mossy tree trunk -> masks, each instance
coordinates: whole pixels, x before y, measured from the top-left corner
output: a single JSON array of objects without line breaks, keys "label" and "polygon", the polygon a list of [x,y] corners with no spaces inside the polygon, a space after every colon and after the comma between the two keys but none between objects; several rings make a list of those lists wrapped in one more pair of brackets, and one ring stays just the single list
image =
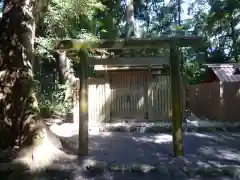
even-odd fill
[{"label": "mossy tree trunk", "polygon": [[65,96],[65,100],[73,99],[72,98],[72,86],[76,83],[77,79],[74,74],[74,69],[73,71],[71,60],[66,56],[66,52],[60,52],[58,53],[54,52],[55,57],[57,64],[59,75],[60,83],[64,85],[66,85],[69,87],[66,89]]},{"label": "mossy tree trunk", "polygon": [[[74,120],[74,114],[70,111],[72,108],[75,109],[75,106],[74,108],[77,99],[79,98],[75,97],[78,95],[75,90],[79,87],[77,86],[78,82],[78,78],[76,77],[75,76],[74,71],[72,67],[72,63],[70,59],[66,56],[66,52],[54,52],[54,54],[57,64],[57,66],[59,74],[59,79],[61,84],[66,86],[65,93],[65,97],[64,99],[65,103],[70,104],[68,105],[72,107],[68,107],[66,110],[68,110],[65,112],[67,116],[66,119],[72,121],[73,118]],[[72,106],[72,101],[73,102],[73,108]]]},{"label": "mossy tree trunk", "polygon": [[63,84],[71,84],[75,83],[76,79],[76,78],[74,74],[74,69],[73,71],[71,60],[67,58],[66,53],[66,51],[57,53],[55,51],[55,56],[56,60],[59,70],[60,83]]},{"label": "mossy tree trunk", "polygon": [[[37,155],[37,147],[39,147],[46,142],[51,142],[52,147],[60,148],[61,144],[58,138],[51,139],[55,137],[49,130],[42,120],[38,118],[38,104],[33,90],[34,88],[34,83],[32,69],[32,62],[34,50],[33,47],[35,30],[35,26],[34,12],[36,0],[5,0],[4,3],[3,15],[0,28],[1,33],[0,40],[0,118],[0,148],[3,149],[11,147],[12,148],[17,145],[20,146],[20,150],[17,155],[22,156],[29,156],[30,161],[34,159]],[[41,155],[46,154],[50,159],[51,153],[47,152],[52,148],[46,147],[46,152]],[[45,160],[45,157],[39,157],[38,160]],[[44,141],[47,139],[51,141]]]},{"label": "mossy tree trunk", "polygon": [[33,123],[38,111],[37,101],[33,92],[33,84],[34,84],[32,72],[33,47],[35,27],[35,21],[33,16],[33,12],[35,4],[34,0],[27,1],[23,0],[16,1],[12,0],[5,0],[4,3],[3,16],[1,22],[1,35],[0,42],[1,46],[0,83],[0,110],[1,114],[0,129],[1,137],[0,135],[1,148],[6,148],[15,146],[19,137],[22,136],[26,136],[24,129],[30,129],[26,127],[32,123]]}]

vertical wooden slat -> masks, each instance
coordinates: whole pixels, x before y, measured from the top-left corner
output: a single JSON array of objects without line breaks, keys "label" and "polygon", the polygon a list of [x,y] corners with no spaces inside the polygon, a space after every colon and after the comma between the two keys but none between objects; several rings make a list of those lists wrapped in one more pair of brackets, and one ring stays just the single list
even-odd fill
[{"label": "vertical wooden slat", "polygon": [[162,119],[164,117],[165,111],[165,106],[164,102],[166,97],[165,97],[164,93],[165,91],[165,87],[164,80],[165,82],[165,77],[161,78],[161,88],[160,86],[161,92],[161,107],[162,111],[161,109],[162,113]]},{"label": "vertical wooden slat", "polygon": [[103,89],[104,91],[103,95],[104,99],[103,97],[103,104],[102,102],[103,106],[101,112],[102,110],[101,114],[102,112],[102,122],[106,122],[106,107],[108,103],[108,99],[109,100],[107,96],[107,92],[105,91],[107,91],[106,86],[106,82],[102,84]]},{"label": "vertical wooden slat", "polygon": [[166,101],[166,78],[164,75],[162,78],[162,83],[163,81],[162,86],[162,104],[163,110],[162,109],[163,112],[163,116],[165,121],[166,115],[166,104],[167,106]]},{"label": "vertical wooden slat", "polygon": [[[113,117],[114,116],[115,108],[115,89],[111,88],[111,84],[110,86],[111,90],[111,99],[112,103],[111,104],[111,116]],[[114,120],[112,119],[111,119],[112,121]]]},{"label": "vertical wooden slat", "polygon": [[98,116],[98,120],[97,118],[96,121],[102,121],[101,111],[100,108],[101,108],[103,104],[102,101],[103,96],[104,98],[102,84],[98,84],[96,88],[99,95],[98,99],[99,97],[98,107],[96,109],[97,111],[96,112]]},{"label": "vertical wooden slat", "polygon": [[156,84],[157,90],[157,99],[156,97],[157,101],[157,110],[159,114],[158,117],[159,120],[163,119],[161,117],[162,113],[161,104],[161,99],[160,101],[161,97],[161,84],[160,79],[161,78],[157,77],[157,86]]},{"label": "vertical wooden slat", "polygon": [[151,105],[153,113],[152,114],[152,121],[154,116],[155,118],[156,116],[155,103],[155,98],[152,97],[155,97],[156,88],[155,87],[155,82],[152,82],[152,96],[151,94],[152,105]]},{"label": "vertical wooden slat", "polygon": [[160,86],[161,92],[161,107],[162,111],[161,109],[162,113],[162,119],[164,117],[165,111],[165,106],[164,102],[166,97],[165,97],[164,93],[165,89],[165,83],[164,85],[165,77],[161,77],[161,88]]},{"label": "vertical wooden slat", "polygon": [[[125,114],[125,109],[121,107],[124,107],[121,105],[125,102],[124,101],[123,97],[124,99],[123,94],[123,93],[121,92],[122,93],[118,93],[120,94],[119,97],[119,104],[118,109],[119,107],[118,112],[118,113],[123,114]],[[120,77],[121,85],[122,83],[122,79],[124,78]],[[121,86],[122,88],[122,85]]]},{"label": "vertical wooden slat", "polygon": [[[88,82],[88,94],[89,94],[88,98],[88,102],[91,102],[91,96],[92,92],[91,94],[91,88],[92,88],[90,84]],[[89,115],[89,121],[93,120],[92,119],[92,112],[91,114],[92,110],[92,107],[90,106],[88,107]]]},{"label": "vertical wooden slat", "polygon": [[159,98],[159,89],[157,81],[158,83],[158,79],[156,79],[155,86],[155,91],[156,89],[155,93],[155,97],[154,95],[155,101],[154,107],[155,109],[156,115],[155,119],[156,117],[159,121],[159,113],[158,115],[159,111],[159,103],[158,98],[159,100],[158,96]]},{"label": "vertical wooden slat", "polygon": [[170,91],[169,91],[171,84],[169,82],[170,77],[168,75],[166,78],[166,117],[169,121],[169,116],[170,112],[169,114],[171,108],[170,106],[171,98],[170,100],[171,95],[170,97]]},{"label": "vertical wooden slat", "polygon": [[[96,84],[90,84],[90,89],[91,87],[90,91],[90,95],[91,99],[89,102],[92,102],[93,99],[95,94],[97,93],[96,90]],[[90,105],[89,109],[92,111],[90,112],[92,115],[91,121],[95,121],[96,117],[96,104],[92,105]]]},{"label": "vertical wooden slat", "polygon": [[111,96],[110,94],[111,98],[111,100],[110,109],[111,107],[110,112],[111,122],[113,122],[113,116],[115,104],[115,92],[113,88],[112,90],[110,83],[109,86],[110,90]]},{"label": "vertical wooden slat", "polygon": [[[132,94],[131,99],[132,97],[131,110],[132,112],[131,113],[132,115],[138,113],[138,111],[135,111],[140,107],[138,106],[140,103],[140,99],[138,98],[139,94],[139,89],[135,89],[137,90],[135,92],[137,93],[130,93]],[[131,92],[134,91],[136,83],[137,83],[138,78],[133,74],[131,77],[131,84],[130,89],[131,87]]]},{"label": "vertical wooden slat", "polygon": [[[94,117],[93,121],[95,121],[98,117],[98,111],[99,101],[99,97],[97,96],[98,98],[97,102],[96,103],[95,102],[93,106],[94,112]],[[98,85],[96,84],[99,82],[96,82],[96,83],[93,87],[94,95],[98,95],[99,95],[98,92],[99,94],[97,87]],[[92,93],[92,98],[94,98],[93,95]]]},{"label": "vertical wooden slat", "polygon": [[148,107],[148,119],[151,121],[153,121],[153,110],[154,112],[153,108],[153,104],[152,106],[153,101],[152,103],[153,99],[152,101],[153,86],[152,79],[150,79],[148,84],[147,86],[148,88],[147,93]]},{"label": "vertical wooden slat", "polygon": [[168,97],[169,102],[168,100],[169,114],[169,118],[173,117],[172,116],[172,102],[171,104],[172,100],[172,96],[171,91],[172,90],[171,81],[169,77],[168,82],[169,86],[168,87],[168,95],[169,99]]},{"label": "vertical wooden slat", "polygon": [[111,114],[110,116],[111,112],[111,99],[112,101],[111,97],[112,99],[111,95],[111,91],[109,82],[108,80],[105,84],[106,92],[107,105],[105,110],[106,116],[106,120],[107,122],[111,122]]},{"label": "vertical wooden slat", "polygon": [[171,98],[171,87],[170,78],[168,75],[167,82],[167,89],[166,87],[167,95],[167,117],[169,121],[171,118],[172,111],[171,104],[172,99]]},{"label": "vertical wooden slat", "polygon": [[114,90],[114,114],[116,114],[117,108],[117,92],[116,88],[112,90]]},{"label": "vertical wooden slat", "polygon": [[147,83],[145,84],[144,85],[144,110],[145,116],[144,114],[145,118],[147,118],[149,121],[149,107],[148,92],[148,83]]},{"label": "vertical wooden slat", "polygon": [[162,112],[164,120],[165,120],[166,108],[166,79],[164,75],[161,79],[162,83],[162,89],[161,87],[162,91],[161,95],[162,97]]},{"label": "vertical wooden slat", "polygon": [[170,118],[172,111],[171,100],[172,102],[171,91],[171,87],[170,76],[168,79],[168,89],[167,87],[168,95],[168,117]]},{"label": "vertical wooden slat", "polygon": [[116,113],[118,116],[119,109],[119,105],[120,103],[119,104],[120,97],[119,93],[120,95],[119,91],[119,88],[116,88]]}]

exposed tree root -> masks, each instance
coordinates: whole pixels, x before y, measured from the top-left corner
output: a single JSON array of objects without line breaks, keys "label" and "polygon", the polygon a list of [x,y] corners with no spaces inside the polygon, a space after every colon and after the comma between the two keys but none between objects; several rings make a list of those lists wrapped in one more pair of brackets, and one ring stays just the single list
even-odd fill
[{"label": "exposed tree root", "polygon": [[[72,161],[76,160],[77,156],[73,155],[66,154],[62,149],[63,149],[61,142],[57,136],[52,132],[50,130],[46,125],[42,125],[41,129],[38,127],[37,131],[33,131],[35,135],[29,135],[26,140],[23,144],[23,146],[14,152],[5,152],[5,156],[6,155],[14,156],[13,157],[11,162],[3,163],[0,164],[0,172],[19,171],[28,171],[32,172],[41,170],[47,168],[47,167],[52,165],[54,162],[59,161]],[[30,142],[32,143],[27,143]]]},{"label": "exposed tree root", "polygon": [[35,28],[36,20],[40,19],[38,11],[43,12],[40,10],[46,8],[47,2],[36,4],[39,1],[31,0],[22,0],[20,1],[5,1],[4,4],[3,14],[0,27],[1,31],[0,40],[0,109],[0,144],[1,148],[15,147],[17,143],[20,147],[17,149],[12,148],[6,151],[5,152],[4,156],[8,155],[11,162],[3,161],[7,163],[0,164],[0,171],[2,172],[30,170],[31,171],[40,170],[52,164],[54,161],[62,159],[72,160],[74,157],[68,155],[61,150],[62,146],[59,138],[51,132],[42,119],[38,119],[39,110],[34,90],[34,83],[32,65],[34,54],[34,48],[33,44],[35,37]]}]

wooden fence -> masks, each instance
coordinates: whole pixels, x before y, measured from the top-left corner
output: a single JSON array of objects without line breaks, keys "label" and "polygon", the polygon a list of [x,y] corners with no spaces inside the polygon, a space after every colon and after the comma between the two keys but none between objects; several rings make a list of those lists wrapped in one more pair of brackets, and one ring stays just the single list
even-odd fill
[{"label": "wooden fence", "polygon": [[227,121],[240,121],[240,82],[211,82],[213,83],[208,83],[193,85],[189,85],[187,88],[188,103],[189,109],[193,112],[199,117],[207,117],[212,120]]},{"label": "wooden fence", "polygon": [[[89,79],[88,82],[89,120],[90,124],[100,124],[103,122],[130,121],[132,120],[137,121],[145,121],[146,117],[150,121],[168,121],[171,115],[171,85],[169,76],[159,76],[153,80],[140,86],[118,87],[114,86],[110,86],[110,84],[107,80],[101,79]],[[74,107],[74,121],[77,122],[78,120],[78,109],[79,105],[77,100],[78,94],[78,88],[76,88],[74,98],[75,96]]]}]

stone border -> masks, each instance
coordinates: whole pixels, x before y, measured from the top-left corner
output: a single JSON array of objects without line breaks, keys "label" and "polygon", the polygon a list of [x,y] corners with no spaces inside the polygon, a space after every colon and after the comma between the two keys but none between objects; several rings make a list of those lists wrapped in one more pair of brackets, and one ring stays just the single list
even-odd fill
[{"label": "stone border", "polygon": [[[108,163],[104,161],[99,161],[91,160],[81,164],[75,162],[68,164],[54,164],[38,172],[40,174],[47,172],[65,171],[74,172],[94,174],[94,176],[102,176],[103,174],[108,172],[113,173],[127,173],[139,175],[145,174],[147,173],[152,174],[156,174],[156,176],[161,175],[172,178],[177,177],[186,177],[191,178],[199,176],[206,178],[215,178],[226,177],[236,179],[240,179],[240,166],[232,166],[212,167],[214,166],[208,167],[198,167],[200,166],[194,167],[186,166],[180,167],[180,165],[169,164],[163,165],[157,166],[159,165],[142,164],[124,165],[119,165],[115,163]],[[16,166],[8,164],[8,168],[6,163],[0,163],[0,174],[12,172],[20,173],[20,172],[24,173],[25,172],[27,173],[29,169],[26,169],[21,166]]]},{"label": "stone border", "polygon": [[221,167],[199,167],[195,168],[189,167],[185,167],[181,168],[184,173],[189,177],[203,176],[206,178],[227,177],[239,179],[240,177],[240,166],[225,166]]},{"label": "stone border", "polygon": [[[131,132],[150,133],[171,133],[172,131],[172,125],[169,123],[106,123],[98,127],[100,132]],[[240,123],[234,124],[235,123],[231,124],[230,123],[226,124],[222,123],[205,125],[195,125],[191,124],[183,123],[183,131],[186,132],[212,132],[210,131],[219,132],[240,132]]]},{"label": "stone border", "polygon": [[164,174],[168,177],[194,177],[199,176],[207,178],[226,177],[232,178],[236,178],[236,179],[240,178],[240,166],[234,166],[212,167],[181,167],[174,167],[166,165],[167,166],[162,166],[143,164],[139,164],[128,166],[113,164],[107,165],[103,163],[102,165],[101,163],[95,166],[90,166],[92,167],[87,169],[89,170],[96,171],[96,169],[102,169],[102,171],[100,172],[106,171],[114,173],[132,173],[141,174],[150,173],[159,174],[163,175]]}]

